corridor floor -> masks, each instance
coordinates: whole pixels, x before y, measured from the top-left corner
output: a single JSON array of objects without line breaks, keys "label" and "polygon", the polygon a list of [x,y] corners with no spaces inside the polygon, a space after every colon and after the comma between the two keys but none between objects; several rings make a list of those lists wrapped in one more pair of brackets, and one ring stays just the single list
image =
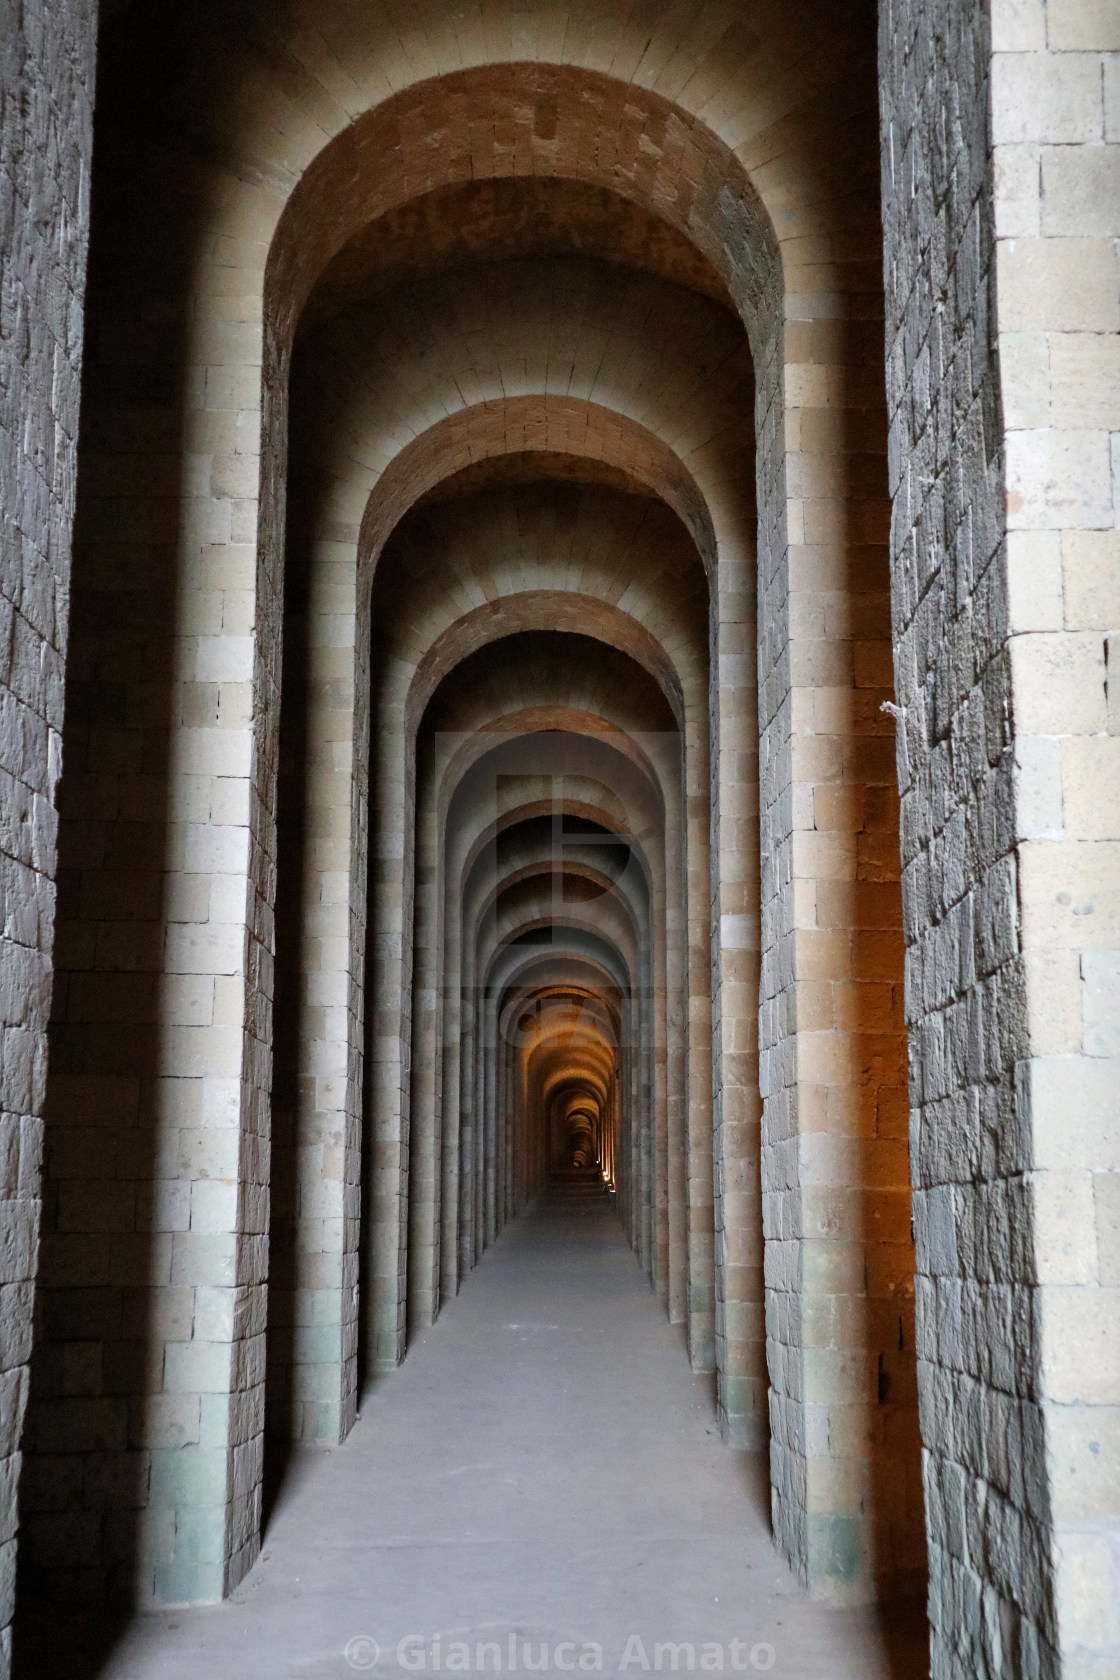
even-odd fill
[{"label": "corridor floor", "polygon": [[716,1669],[718,1651],[724,1673],[769,1673],[783,1680],[916,1680],[928,1672],[921,1635],[912,1624],[888,1630],[876,1612],[832,1611],[808,1601],[771,1545],[763,1460],[725,1448],[716,1430],[710,1381],[690,1374],[679,1333],[667,1324],[600,1190],[575,1186],[553,1190],[506,1230],[432,1329],[414,1343],[400,1371],[376,1384],[346,1445],[297,1459],[286,1477],[258,1564],[230,1601],[217,1607],[140,1617],[96,1669],[107,1680],[346,1680],[356,1674],[434,1672],[510,1670],[510,1634],[518,1673],[547,1655],[550,1672],[596,1672],[598,1646],[605,1674],[686,1671],[692,1644],[696,1672]]}]

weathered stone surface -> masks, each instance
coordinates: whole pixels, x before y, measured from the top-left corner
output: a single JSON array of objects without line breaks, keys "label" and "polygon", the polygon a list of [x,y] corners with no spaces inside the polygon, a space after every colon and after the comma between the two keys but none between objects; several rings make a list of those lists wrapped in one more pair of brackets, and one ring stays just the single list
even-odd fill
[{"label": "weathered stone surface", "polygon": [[1108,1428],[1120,1396],[1110,1325],[1114,1308],[1097,1232],[1115,1170],[1113,985],[1117,943],[1115,839],[1120,831],[1107,670],[1116,607],[1109,578],[1116,513],[1111,455],[1120,279],[1113,242],[1120,228],[1101,72],[1113,22],[1094,11],[1049,2],[883,7],[880,30],[893,526],[893,594],[906,927],[920,1367],[935,1674],[1098,1675],[1117,1667],[1120,1509],[1108,1480],[1076,1497],[1078,1431]]},{"label": "weathered stone surface", "polygon": [[32,1282],[37,1261],[42,1153],[42,1108],[45,1090],[57,847],[56,789],[61,763],[71,535],[74,510],[96,27],[96,0],[61,7],[33,0],[4,0],[0,7],[0,251],[4,268],[0,301],[0,1167],[0,1382],[3,1386],[0,1503],[5,1513],[0,1549],[0,1672],[8,1669],[15,1560],[16,1486],[31,1337]]}]

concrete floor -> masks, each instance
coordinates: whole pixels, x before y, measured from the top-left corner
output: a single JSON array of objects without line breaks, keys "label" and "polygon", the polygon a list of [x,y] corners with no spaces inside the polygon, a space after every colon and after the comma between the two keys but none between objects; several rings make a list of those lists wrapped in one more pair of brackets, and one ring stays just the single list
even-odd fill
[{"label": "concrete floor", "polygon": [[431,1330],[416,1341],[400,1371],[377,1383],[344,1447],[301,1456],[290,1465],[269,1525],[261,1559],[233,1598],[221,1606],[137,1618],[106,1652],[89,1648],[82,1663],[56,1622],[24,1625],[20,1666],[26,1674],[97,1674],[109,1680],[349,1680],[356,1674],[450,1671],[480,1672],[478,1642],[497,1642],[506,1674],[512,1633],[519,1672],[547,1646],[550,1673],[583,1661],[590,1672],[600,1646],[604,1673],[671,1672],[673,1652],[654,1653],[661,1642],[692,1642],[697,1671],[716,1668],[716,1646],[726,1673],[770,1673],[784,1680],[918,1680],[929,1673],[921,1622],[825,1609],[806,1598],[771,1545],[764,1462],[724,1447],[715,1428],[711,1381],[689,1373],[680,1333],[666,1323],[600,1190],[573,1186],[554,1190],[508,1228]]}]

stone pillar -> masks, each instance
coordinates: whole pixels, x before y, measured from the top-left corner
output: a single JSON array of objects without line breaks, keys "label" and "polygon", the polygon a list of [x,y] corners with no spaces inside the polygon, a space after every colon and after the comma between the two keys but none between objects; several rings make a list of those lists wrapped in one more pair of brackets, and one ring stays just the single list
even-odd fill
[{"label": "stone pillar", "polygon": [[[34,1281],[38,1257],[48,1018],[51,1006],[57,829],[56,786],[59,778],[85,290],[97,11],[95,0],[0,0],[0,251],[4,255],[0,334],[0,786],[0,1676],[8,1673],[14,1590],[21,1436],[27,1399]],[[59,1371],[46,1374],[53,1404],[50,1429],[66,1433],[65,1381]]]},{"label": "stone pillar", "polygon": [[415,920],[413,957],[412,1058],[409,1183],[408,1333],[428,1328],[438,1315],[441,1299],[442,1093],[440,956],[442,937],[435,743],[421,738],[417,746],[417,815],[415,843]]},{"label": "stone pillar", "polygon": [[758,1049],[759,949],[759,794],[757,612],[753,556],[721,559],[717,574],[717,662],[712,685],[712,750],[713,845],[709,891],[711,905],[714,1109],[715,1358],[721,1430],[730,1444],[758,1451],[767,1443],[762,1211],[760,1174],[761,1122]]},{"label": "stone pillar", "polygon": [[[275,823],[286,368],[261,320],[261,295],[206,293],[214,272],[181,259],[196,230],[187,214],[147,237],[123,281],[117,238],[135,226],[136,181],[107,166],[99,185],[102,260],[91,268],[89,301],[102,368],[134,355],[140,316],[165,323],[143,349],[152,366],[191,367],[180,425],[192,441],[192,472],[146,478],[135,469],[183,395],[173,371],[148,408],[131,408],[112,376],[87,407],[73,616],[74,658],[62,843],[68,864],[58,969],[68,977],[53,1012],[49,1119],[53,1189],[43,1240],[42,1378],[83,1349],[82,1393],[66,1397],[67,1424],[55,1427],[53,1398],[32,1386],[38,1558],[62,1584],[110,1587],[146,1603],[217,1600],[239,1580],[257,1554],[263,1445]],[[261,434],[272,443],[262,484]],[[183,297],[187,273],[199,292]]]},{"label": "stone pillar", "polygon": [[368,844],[369,613],[360,607],[352,546],[319,542],[309,564],[298,548],[288,558],[307,594],[306,658],[296,663],[294,646],[287,647],[284,727],[300,718],[282,743],[291,807],[281,822],[300,829],[299,842],[283,855],[291,876],[280,880],[281,900],[296,927],[280,957],[287,962],[281,979],[296,993],[284,1030],[294,1041],[277,1047],[293,1064],[290,1163],[273,1140],[272,1185],[291,1185],[291,1207],[273,1210],[269,1324],[282,1315],[290,1320],[283,1336],[288,1369],[278,1369],[270,1356],[269,1381],[291,1389],[284,1428],[296,1442],[334,1444],[346,1438],[357,1408],[357,1304]]},{"label": "stone pillar", "polygon": [[1109,673],[1120,613],[1116,486],[1120,424],[1120,116],[1115,69],[1120,27],[1115,8],[1072,0],[998,0],[966,7],[931,1],[882,7],[881,39],[895,623],[911,1067],[911,1137],[919,1266],[918,1317],[934,1675],[1086,1676],[1114,1672],[1120,1662],[1120,1493],[1112,1471],[1120,1446],[1120,1275],[1117,1262],[1120,918],[1120,757]]},{"label": "stone pillar", "polygon": [[[887,487],[878,300],[871,289],[838,297],[833,319],[806,309],[793,274],[774,365],[760,357],[760,500],[764,522],[759,564],[763,963],[762,1006],[763,1179],[773,1511],[777,1540],[815,1597],[852,1604],[914,1587],[922,1566],[903,1022],[901,912],[891,720],[881,709],[891,695]],[[853,213],[847,253],[870,267],[879,251],[868,204]]]}]

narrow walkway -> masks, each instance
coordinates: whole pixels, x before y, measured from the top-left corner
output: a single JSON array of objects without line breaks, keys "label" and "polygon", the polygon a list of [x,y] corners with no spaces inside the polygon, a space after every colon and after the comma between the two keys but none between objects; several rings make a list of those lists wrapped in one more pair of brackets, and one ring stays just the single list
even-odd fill
[{"label": "narrow walkway", "polygon": [[[916,1680],[928,1672],[919,1644],[896,1634],[893,1654],[875,1613],[832,1612],[807,1600],[771,1546],[764,1465],[758,1457],[729,1451],[717,1437],[709,1380],[691,1376],[678,1332],[667,1325],[600,1191],[554,1190],[508,1229],[395,1375],[379,1383],[343,1448],[302,1456],[288,1476],[259,1563],[231,1601],[218,1607],[139,1618],[101,1670],[108,1680],[347,1680],[357,1674],[454,1671],[469,1644],[469,1672],[480,1672],[478,1643],[497,1642],[503,1674],[508,1673],[511,1632],[520,1673],[547,1646],[550,1672],[590,1670],[599,1645],[605,1674],[671,1671],[675,1657],[657,1643],[692,1642],[697,1672],[716,1668],[715,1645],[725,1672],[770,1673],[784,1680]],[[683,1649],[675,1654],[678,1673],[691,1665]],[[480,1654],[488,1672],[496,1666],[494,1650]]]}]

